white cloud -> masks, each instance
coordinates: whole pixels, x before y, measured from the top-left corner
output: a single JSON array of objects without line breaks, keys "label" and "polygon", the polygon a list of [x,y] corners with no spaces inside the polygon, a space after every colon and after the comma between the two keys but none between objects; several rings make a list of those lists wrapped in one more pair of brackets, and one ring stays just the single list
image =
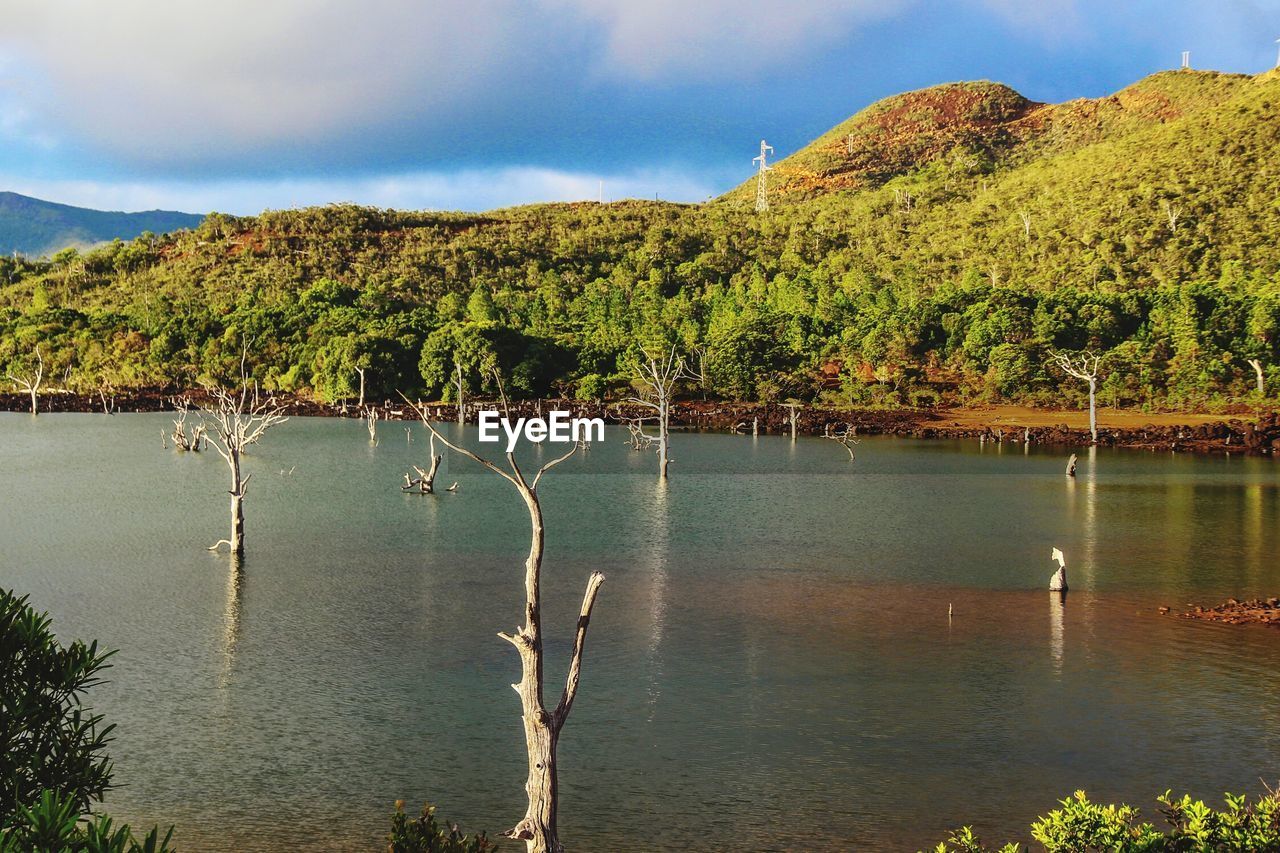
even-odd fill
[{"label": "white cloud", "polygon": [[596,200],[603,180],[604,200],[659,197],[669,201],[702,201],[722,190],[681,171],[642,171],[605,176],[543,169],[517,167],[493,170],[477,170],[454,173],[416,173],[360,179],[232,180],[188,182],[108,182],[69,180],[31,180],[15,175],[0,175],[0,186],[26,195],[72,205],[109,210],[177,209],[192,212],[219,211],[240,214],[254,214],[266,208],[318,205],[341,202],[402,209],[481,210],[535,202]]},{"label": "white cloud", "polygon": [[199,160],[217,152],[297,143],[395,124],[398,115],[428,113],[447,121],[462,104],[497,85],[509,46],[517,36],[516,0],[369,0],[319,3],[312,0],[223,0],[216,2],[129,0],[84,3],[77,0],[6,0],[0,50],[23,61],[28,109],[41,109],[48,124],[67,128],[130,159]]},{"label": "white cloud", "polygon": [[43,131],[65,135],[69,144],[138,167],[178,170],[234,164],[239,157],[256,157],[259,165],[285,153],[343,150],[344,142],[361,155],[376,156],[386,137],[422,137],[422,149],[430,151],[433,132],[505,112],[513,103],[537,103],[572,96],[588,68],[608,78],[693,81],[730,79],[816,52],[866,22],[895,12],[913,0],[470,0],[91,0],[4,0],[0,30],[0,63],[20,66],[18,99]]},{"label": "white cloud", "polygon": [[605,45],[603,70],[613,75],[648,79],[693,73],[701,78],[730,78],[768,68],[782,61],[821,49],[848,35],[859,25],[898,13],[908,0],[807,0],[803,2],[783,2],[779,0],[571,0],[543,0],[550,8],[573,11],[595,22],[602,29]]}]

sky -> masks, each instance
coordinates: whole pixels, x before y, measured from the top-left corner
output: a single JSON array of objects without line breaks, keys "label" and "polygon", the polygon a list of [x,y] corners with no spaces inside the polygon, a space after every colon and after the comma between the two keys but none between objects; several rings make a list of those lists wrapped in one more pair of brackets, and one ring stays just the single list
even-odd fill
[{"label": "sky", "polygon": [[1257,74],[1277,64],[1280,0],[581,0],[0,0],[0,188],[57,201],[109,210],[171,209],[252,214],[267,208],[346,202],[396,208],[481,210],[521,203],[598,198],[639,197],[701,202],[748,178],[762,137],[783,157],[873,101],[898,92],[956,80],[988,79],[1007,83],[1035,101],[1104,96],[1158,70],[1176,67],[1185,49],[1197,68]]}]

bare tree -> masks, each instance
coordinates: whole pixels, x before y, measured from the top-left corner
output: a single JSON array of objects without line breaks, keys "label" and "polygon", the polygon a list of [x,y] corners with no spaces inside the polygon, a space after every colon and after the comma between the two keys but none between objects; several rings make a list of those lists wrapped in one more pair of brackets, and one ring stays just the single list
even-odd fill
[{"label": "bare tree", "polygon": [[788,416],[791,441],[795,442],[797,438],[798,419],[799,403],[790,402],[782,405],[788,409]]},{"label": "bare tree", "polygon": [[1264,371],[1262,362],[1258,359],[1251,358],[1246,361],[1254,370],[1256,377],[1256,388],[1257,392],[1261,397],[1264,393]]},{"label": "bare tree", "polygon": [[500,637],[513,645],[520,655],[522,666],[522,681],[512,686],[521,698],[528,763],[526,787],[528,803],[525,815],[506,835],[511,838],[525,841],[528,853],[562,853],[557,827],[558,789],[557,745],[561,731],[572,707],[579,685],[586,632],[603,575],[595,571],[589,576],[579,615],[565,687],[554,709],[547,709],[543,696],[543,652],[540,587],[544,542],[543,514],[537,489],[543,474],[568,459],[578,449],[576,445],[566,453],[542,465],[531,478],[524,474],[512,453],[506,453],[507,464],[505,468],[450,441],[435,429],[425,408],[414,405],[426,428],[448,448],[473,460],[509,482],[517,491],[527,508],[531,526],[530,548],[525,563],[525,624],[512,634],[500,633]]},{"label": "bare tree", "polygon": [[366,373],[366,368],[357,366],[355,369],[359,377],[358,407],[363,408],[365,397]]},{"label": "bare tree", "polygon": [[376,446],[378,443],[376,429],[378,417],[378,412],[376,407],[370,407],[365,414],[365,419],[367,428],[369,435],[369,444]]},{"label": "bare tree", "polygon": [[1087,382],[1089,389],[1089,421],[1092,442],[1097,443],[1096,394],[1099,371],[1100,356],[1086,351],[1076,355],[1065,353],[1050,353],[1052,359],[1064,372],[1073,377]]},{"label": "bare tree", "polygon": [[855,454],[854,447],[860,443],[860,440],[856,439],[856,428],[851,424],[846,424],[842,430],[829,430],[825,432],[823,437],[832,440],[836,441],[844,447],[848,453],[851,462],[855,461]]},{"label": "bare tree", "polygon": [[454,366],[454,383],[456,391],[457,407],[457,423],[461,424],[465,423],[465,386],[463,370],[461,364],[455,361]]},{"label": "bare tree", "polygon": [[[669,455],[669,423],[671,402],[678,383],[683,380],[702,381],[702,376],[689,370],[683,357],[677,353],[676,345],[672,345],[669,349],[658,351],[644,350],[632,365],[634,380],[640,386],[639,396],[628,398],[627,402],[647,408],[655,412],[651,417],[635,419],[632,431],[633,442],[656,445],[659,461],[659,479],[666,479],[668,475]],[[642,425],[645,420],[655,421],[658,431],[656,436],[644,432]]]},{"label": "bare tree", "polygon": [[415,478],[411,478],[407,472],[404,476],[406,482],[402,487],[402,491],[410,491],[420,494],[434,494],[434,480],[442,460],[442,454],[437,454],[435,446],[435,432],[431,431],[430,436],[429,453],[431,461],[429,470],[425,471],[417,466],[413,466],[414,471],[419,475]]},{"label": "bare tree", "polygon": [[231,533],[229,539],[220,540],[208,550],[215,550],[225,543],[233,554],[244,554],[244,525],[243,502],[251,475],[242,476],[241,457],[246,448],[258,442],[269,429],[288,420],[283,414],[284,405],[271,397],[260,398],[256,390],[251,393],[243,379],[238,392],[219,388],[210,391],[211,402],[201,406],[206,430],[209,434],[209,440],[228,465],[231,477]]},{"label": "bare tree", "polygon": [[1169,200],[1162,200],[1162,209],[1171,233],[1176,234],[1182,211],[1181,206],[1172,204]]},{"label": "bare tree", "polygon": [[31,403],[31,415],[38,415],[38,394],[44,375],[45,367],[39,343],[35,349],[35,363],[27,374],[20,376],[16,376],[12,373],[7,373],[7,378],[22,390],[30,395]]},{"label": "bare tree", "polygon": [[189,436],[186,429],[186,422],[190,409],[190,401],[185,398],[174,398],[173,402],[177,416],[173,420],[174,429],[171,436],[176,448],[182,451],[199,452],[205,439],[205,425],[200,423],[193,426]]}]

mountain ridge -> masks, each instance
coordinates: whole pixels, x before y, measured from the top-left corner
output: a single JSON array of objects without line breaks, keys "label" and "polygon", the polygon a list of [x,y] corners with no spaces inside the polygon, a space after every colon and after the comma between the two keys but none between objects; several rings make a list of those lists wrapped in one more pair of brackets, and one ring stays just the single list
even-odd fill
[{"label": "mountain ridge", "polygon": [[0,252],[7,254],[18,253],[34,257],[49,255],[68,247],[86,249],[115,239],[130,240],[145,232],[164,233],[198,226],[205,216],[176,211],[154,210],[133,212],[104,211],[40,199],[9,191],[0,191]]}]

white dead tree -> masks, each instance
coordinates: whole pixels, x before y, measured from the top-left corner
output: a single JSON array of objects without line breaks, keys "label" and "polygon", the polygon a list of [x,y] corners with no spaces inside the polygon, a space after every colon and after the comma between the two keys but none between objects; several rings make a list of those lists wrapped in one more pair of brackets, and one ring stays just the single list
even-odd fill
[{"label": "white dead tree", "polygon": [[177,416],[173,420],[174,428],[170,437],[178,450],[184,451],[199,452],[205,440],[205,427],[203,423],[193,425],[190,434],[187,433],[186,424],[187,417],[190,411],[190,402],[185,398],[174,398],[173,402]]},{"label": "white dead tree", "polygon": [[[634,419],[633,441],[656,446],[659,462],[659,477],[664,480],[668,477],[669,453],[669,424],[672,399],[678,383],[684,380],[702,381],[702,376],[689,370],[683,357],[677,351],[673,344],[669,349],[657,352],[646,350],[633,362],[632,369],[634,380],[639,387],[639,396],[628,398],[627,402],[650,409],[654,414],[648,418]],[[642,426],[644,420],[654,420],[658,431],[655,436],[644,432]]]},{"label": "white dead tree", "polygon": [[1256,378],[1256,388],[1257,392],[1261,397],[1264,393],[1264,371],[1262,362],[1258,359],[1251,358],[1246,361],[1254,370]]},{"label": "white dead tree", "polygon": [[595,571],[589,577],[581,606],[564,689],[556,706],[548,710],[543,697],[543,650],[540,587],[544,546],[544,526],[542,510],[537,489],[543,474],[568,459],[578,449],[577,444],[566,453],[542,465],[532,477],[527,477],[516,461],[514,453],[506,453],[507,464],[505,468],[450,441],[435,429],[425,408],[414,405],[426,428],[449,449],[473,460],[510,483],[517,491],[528,510],[531,528],[530,548],[525,563],[525,624],[512,634],[500,633],[500,637],[513,645],[521,657],[522,677],[520,683],[512,685],[521,699],[528,763],[526,787],[528,806],[524,816],[506,835],[511,838],[525,841],[527,853],[563,853],[557,829],[558,791],[557,745],[562,728],[570,713],[579,685],[586,632],[599,589],[605,576]]},{"label": "white dead tree", "polygon": [[376,407],[370,407],[366,413],[365,418],[367,428],[369,435],[369,443],[376,446],[378,443],[376,431],[378,416],[378,412]]},{"label": "white dead tree", "polygon": [[29,372],[23,375],[16,376],[12,373],[7,373],[7,378],[21,390],[29,394],[31,401],[31,415],[38,415],[38,397],[40,388],[44,375],[44,363],[39,343],[35,349],[35,362],[31,367]]},{"label": "white dead tree", "polygon": [[1097,443],[1096,394],[1099,372],[1100,356],[1087,351],[1075,355],[1064,353],[1050,353],[1057,366],[1070,376],[1087,382],[1089,389],[1089,425],[1092,442]]},{"label": "white dead tree", "polygon": [[854,447],[860,443],[860,440],[856,439],[856,428],[851,424],[846,424],[842,430],[833,430],[829,428],[824,434],[824,438],[836,441],[844,447],[848,453],[851,462],[855,461],[855,454]]},{"label": "white dead tree", "polygon": [[1181,206],[1173,204],[1168,200],[1162,200],[1162,210],[1171,233],[1176,234],[1181,216],[1182,210]]},{"label": "white dead tree", "polygon": [[463,370],[461,364],[455,361],[454,366],[454,384],[456,392],[457,412],[457,424],[465,424],[465,386]]},{"label": "white dead tree", "polygon": [[252,393],[243,381],[238,392],[219,388],[210,392],[211,401],[201,407],[208,440],[228,464],[231,477],[231,533],[229,539],[220,540],[208,549],[215,550],[226,544],[234,555],[244,554],[244,525],[243,502],[251,475],[242,476],[241,457],[246,448],[258,442],[269,429],[287,420],[283,413],[285,406],[271,397],[260,398],[255,388]]},{"label": "white dead tree", "polygon": [[404,474],[405,481],[401,491],[412,492],[419,494],[434,494],[434,480],[442,460],[442,454],[437,454],[435,444],[435,434],[433,430],[430,434],[429,445],[430,469],[425,471],[416,465],[412,467],[418,476],[412,479],[408,473]]},{"label": "white dead tree", "polygon": [[797,441],[799,403],[787,403],[782,405],[788,409],[788,416],[791,441],[793,442]]},{"label": "white dead tree", "polygon": [[355,369],[359,377],[358,407],[363,408],[365,398],[366,368],[362,367],[356,367]]}]

